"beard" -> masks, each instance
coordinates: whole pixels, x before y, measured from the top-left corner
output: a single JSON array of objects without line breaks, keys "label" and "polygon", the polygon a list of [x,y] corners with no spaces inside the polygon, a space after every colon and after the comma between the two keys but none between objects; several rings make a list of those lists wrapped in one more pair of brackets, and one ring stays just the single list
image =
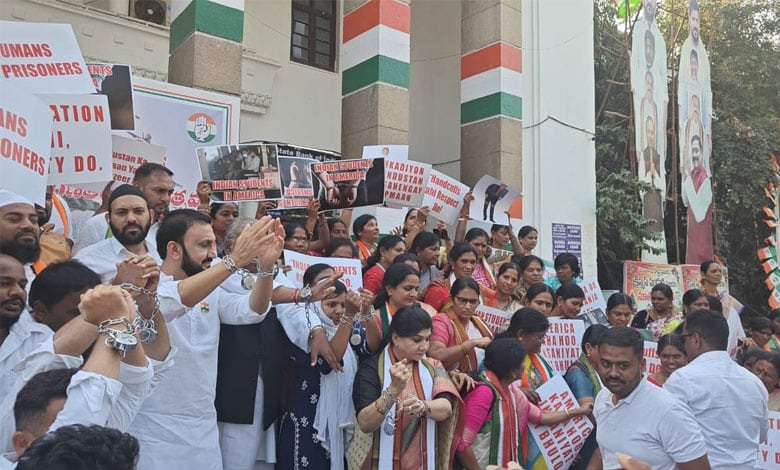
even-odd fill
[{"label": "beard", "polygon": [[208,257],[206,258],[200,263],[195,262],[189,254],[182,244],[183,256],[181,266],[182,271],[189,276],[193,276],[205,270],[204,265],[210,265],[212,258]]},{"label": "beard", "polygon": [[[144,241],[148,233],[150,226],[148,223],[145,228],[138,224],[130,223],[120,229],[120,228],[109,222],[110,228],[115,238],[124,246],[131,246],[140,244]],[[137,234],[129,234],[128,230],[132,228],[138,229]]]},{"label": "beard", "polygon": [[[37,232],[29,231],[24,231],[16,234],[12,240],[0,242],[0,253],[6,254],[16,259],[23,264],[33,263],[39,258],[41,250]],[[34,241],[20,241],[23,235],[29,235],[34,234]]]},{"label": "beard", "polygon": [[18,296],[14,296],[0,303],[0,329],[10,329],[19,319],[24,309],[25,303],[24,299]]}]

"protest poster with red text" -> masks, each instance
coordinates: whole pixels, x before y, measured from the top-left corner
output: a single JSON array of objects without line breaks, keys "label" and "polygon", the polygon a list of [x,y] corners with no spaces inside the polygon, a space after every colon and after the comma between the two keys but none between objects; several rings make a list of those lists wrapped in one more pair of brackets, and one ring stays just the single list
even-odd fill
[{"label": "protest poster with red text", "polygon": [[767,437],[765,441],[759,445],[758,456],[758,467],[763,470],[780,470],[780,412],[769,411],[768,415],[769,427]]},{"label": "protest poster with red text", "polygon": [[303,254],[289,250],[284,250],[284,263],[292,268],[287,277],[298,287],[303,287],[303,276],[306,270],[311,266],[315,264],[324,263],[329,265],[338,273],[342,273],[343,277],[339,279],[350,290],[356,291],[362,287],[362,268],[358,259],[336,258],[317,257]]},{"label": "protest poster with red text", "polygon": [[425,188],[428,182],[430,173],[432,169],[431,165],[407,160],[404,161],[385,159],[385,202],[388,207],[422,207]]},{"label": "protest poster with red text", "polygon": [[135,130],[135,114],[133,106],[132,73],[130,65],[126,65],[103,63],[86,63],[87,67],[96,91],[108,97],[111,120],[111,129],[116,130]]},{"label": "protest poster with red text", "polygon": [[[529,430],[536,442],[549,469],[560,470],[567,470],[575,459],[589,434],[593,431],[593,425],[586,416],[577,416],[561,423],[549,426],[528,424]],[[542,400],[538,403],[539,408],[545,411],[563,411],[568,409],[579,408],[579,404],[561,375],[556,375],[535,390]]]},{"label": "protest poster with red text", "polygon": [[258,144],[245,144],[237,146],[231,146],[201,147],[196,150],[203,179],[209,180],[213,191],[211,196],[212,200],[220,202],[239,201],[257,201],[281,198],[281,184],[276,149],[276,145]]},{"label": "protest poster with red text", "polygon": [[44,205],[52,134],[52,114],[46,103],[10,83],[2,83],[2,93],[0,93],[0,162],[0,188],[12,191],[37,204]]},{"label": "protest poster with red text", "polygon": [[476,308],[476,313],[490,330],[495,335],[502,333],[508,328],[511,318],[514,312],[509,312],[495,308],[489,307],[483,304],[479,304]]},{"label": "protest poster with red text", "polygon": [[163,164],[166,152],[166,148],[161,146],[150,144],[140,140],[131,139],[115,135],[112,138],[112,154],[113,180],[122,183],[132,183],[137,168],[147,162]]},{"label": "protest poster with red text", "polygon": [[461,209],[464,203],[464,197],[469,191],[469,187],[455,179],[448,176],[436,170],[431,170],[429,181],[425,188],[425,194],[421,206],[427,206],[430,210],[430,215],[449,225],[455,225],[459,217]]},{"label": "protest poster with red text", "polygon": [[558,373],[563,374],[578,358],[582,351],[581,346],[581,340],[586,328],[584,321],[577,319],[565,319],[557,317],[548,318],[549,324],[545,340],[541,348],[541,354],[548,362],[551,367]]},{"label": "protest poster with red text", "polygon": [[[0,82],[4,84],[10,82],[30,93],[65,94],[89,94],[95,91],[93,85],[71,25],[67,24],[33,23],[14,21],[0,21]],[[9,93],[4,89],[3,94]]]},{"label": "protest poster with red text", "polygon": [[587,313],[594,310],[600,309],[606,312],[607,308],[605,298],[598,282],[596,279],[586,279],[579,283],[585,294],[585,300],[581,308],[580,313]]},{"label": "protest poster with red text", "polygon": [[647,375],[652,374],[660,370],[661,366],[660,359],[657,353],[657,343],[652,341],[644,341],[644,350],[645,368],[645,372]]},{"label": "protest poster with red text", "polygon": [[278,201],[278,208],[282,209],[289,208],[305,208],[314,196],[313,179],[311,172],[311,164],[317,161],[310,158],[288,157],[278,155],[279,170],[282,189],[282,199]]},{"label": "protest poster with red text", "polygon": [[110,125],[110,114],[106,95],[47,95],[41,94],[37,96],[49,104],[53,117],[53,125],[51,141],[51,154],[48,184],[65,184],[104,183],[112,180],[112,141]]},{"label": "protest poster with red text", "polygon": [[375,158],[371,159],[356,159],[311,163],[314,187],[314,192],[320,203],[320,210],[328,210],[380,205],[384,200],[385,176],[385,158]]}]

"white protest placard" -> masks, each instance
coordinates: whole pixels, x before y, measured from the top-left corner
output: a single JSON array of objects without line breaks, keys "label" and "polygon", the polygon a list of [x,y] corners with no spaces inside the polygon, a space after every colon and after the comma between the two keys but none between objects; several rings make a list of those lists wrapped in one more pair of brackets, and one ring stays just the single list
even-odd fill
[{"label": "white protest placard", "polygon": [[487,306],[483,304],[479,304],[476,309],[476,313],[491,331],[495,335],[502,333],[508,328],[513,312],[509,312],[495,308]]},{"label": "white protest placard", "polygon": [[654,373],[660,370],[661,366],[660,359],[657,354],[657,343],[650,341],[644,341],[644,349],[645,369],[645,373],[649,375]]},{"label": "white protest placard", "polygon": [[10,83],[2,83],[2,93],[0,93],[0,156],[0,188],[12,191],[37,204],[44,205],[51,143],[52,117],[51,112],[47,105],[41,100]]},{"label": "white protest placard", "polygon": [[[37,23],[0,21],[0,80],[3,84],[11,82],[30,93],[67,94],[87,94],[95,92],[93,85],[71,25],[66,24]],[[3,93],[8,93],[4,88]]]},{"label": "white protest placard", "polygon": [[[473,188],[472,193],[475,199],[471,202],[469,215],[472,220],[483,221],[487,223],[498,223],[503,224],[507,223],[507,212],[513,212],[513,205],[517,199],[518,203],[522,203],[522,194],[492,176],[484,175]],[[522,212],[520,205],[520,211],[512,216],[521,218]]]},{"label": "white protest placard", "polygon": [[464,202],[463,199],[469,190],[468,186],[436,170],[431,170],[429,181],[425,189],[425,195],[421,204],[430,208],[430,215],[449,225],[455,225]]},{"label": "white protest placard", "polygon": [[541,349],[541,353],[555,371],[561,374],[565,373],[569,366],[577,360],[582,351],[581,346],[581,340],[586,328],[584,321],[577,319],[564,319],[556,317],[548,318],[549,323],[549,327],[547,331],[545,341]]},{"label": "white protest placard", "polygon": [[422,207],[424,191],[429,179],[430,173],[432,169],[431,165],[408,160],[404,161],[385,159],[385,203],[390,207]]},{"label": "white protest placard", "polygon": [[166,152],[166,148],[161,146],[146,143],[146,141],[131,139],[115,135],[112,138],[112,156],[113,180],[122,183],[131,183],[138,167],[148,162],[163,164]]},{"label": "white protest placard", "polygon": [[346,286],[348,290],[356,291],[363,286],[362,281],[362,269],[359,260],[355,259],[337,258],[331,258],[311,256],[288,250],[284,250],[284,258],[285,264],[289,265],[292,269],[287,275],[290,280],[297,286],[303,287],[303,276],[306,270],[311,266],[315,264],[324,263],[329,265],[338,273],[344,273],[340,279]]},{"label": "white protest placard", "polygon": [[586,279],[579,283],[585,294],[585,299],[581,309],[581,313],[586,313],[598,309],[600,309],[606,313],[607,308],[605,299],[597,279]]},{"label": "white protest placard", "polygon": [[758,452],[758,467],[763,470],[780,470],[780,412],[776,412],[770,411],[768,414],[769,428],[766,441],[760,444]]},{"label": "white protest placard", "polygon": [[408,160],[408,145],[376,145],[372,146],[363,146],[362,158],[367,158],[382,157],[395,160]]},{"label": "white protest placard", "polygon": [[112,178],[112,142],[110,124],[110,114],[106,95],[47,95],[41,94],[37,96],[49,105],[53,118],[53,124],[51,140],[51,154],[48,184],[77,184],[101,182],[109,182]]},{"label": "white protest placard", "polygon": [[[567,470],[575,459],[589,434],[593,431],[593,425],[586,416],[577,416],[558,424],[549,426],[528,424],[530,432],[537,444],[549,469]],[[535,390],[541,399],[538,405],[540,409],[547,411],[563,411],[567,409],[579,408],[578,402],[566,383],[562,375],[556,375]]]}]

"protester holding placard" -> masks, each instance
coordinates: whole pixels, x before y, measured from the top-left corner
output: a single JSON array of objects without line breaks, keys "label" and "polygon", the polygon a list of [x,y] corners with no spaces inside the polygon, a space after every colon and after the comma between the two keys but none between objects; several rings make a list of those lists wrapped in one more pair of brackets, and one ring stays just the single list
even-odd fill
[{"label": "protester holding placard", "polygon": [[428,355],[442,362],[446,369],[456,369],[473,375],[477,373],[484,357],[484,350],[493,338],[493,334],[479,316],[474,313],[479,302],[480,287],[472,278],[461,278],[454,281],[450,291],[453,306],[445,312],[439,313],[433,317],[433,326]]},{"label": "protester holding placard", "polygon": [[414,208],[408,210],[404,220],[404,224],[399,233],[391,232],[391,234],[398,234],[402,236],[406,244],[407,250],[411,251],[412,245],[415,239],[420,233],[424,232],[429,212],[429,208],[425,206],[418,209]]},{"label": "protester holding placard", "polygon": [[659,387],[663,387],[666,382],[674,371],[686,365],[687,359],[684,342],[681,336],[677,334],[667,334],[661,336],[657,344],[657,355],[660,361],[661,366],[659,370],[647,376],[648,380]]},{"label": "protester holding placard", "polygon": [[[601,380],[596,369],[599,365],[598,344],[602,335],[608,330],[607,326],[596,324],[588,327],[582,338],[582,353],[576,362],[569,367],[565,374],[564,378],[581,407],[591,406],[591,411],[595,399],[602,387]],[[575,470],[587,468],[598,445],[596,441],[596,433],[592,432],[587,438],[578,456],[570,468]]]},{"label": "protester holding placard", "polygon": [[581,270],[579,264],[579,259],[572,253],[565,252],[556,256],[554,262],[554,268],[557,276],[545,278],[544,282],[555,290],[556,290],[564,283],[569,282],[582,283]]},{"label": "protester holding placard", "polygon": [[415,237],[410,252],[416,254],[420,262],[420,283],[418,295],[424,297],[426,291],[431,282],[443,276],[437,265],[441,246],[441,240],[439,236],[430,232],[422,232]]},{"label": "protester holding placard", "polygon": [[[310,256],[320,256],[320,253],[312,248],[313,242],[311,241],[309,233],[303,225],[299,223],[284,223],[285,237],[285,249]],[[319,242],[317,246],[322,245]]]},{"label": "protester holding placard", "polygon": [[[486,255],[489,245],[489,237],[486,231],[480,228],[476,227],[465,233],[465,241],[473,246],[477,253],[477,262],[471,275],[472,278],[480,284],[490,289],[495,289],[495,277],[491,266],[487,260]],[[456,235],[456,242],[460,242],[459,241]]]},{"label": "protester holding placard", "polygon": [[633,314],[633,303],[630,297],[621,292],[611,294],[607,302],[607,309],[606,313],[608,322],[610,327],[619,326],[628,326]]},{"label": "protester holding placard", "polygon": [[439,361],[426,357],[432,325],[429,314],[417,306],[408,306],[400,309],[394,316],[385,342],[386,346],[379,354],[366,359],[360,364],[353,391],[354,406],[357,411],[357,427],[348,458],[349,468],[387,469],[391,468],[418,469],[450,468],[454,452],[453,443],[460,442],[460,430],[455,428],[455,410],[462,407],[462,399]]},{"label": "protester holding placard", "polygon": [[404,253],[406,246],[404,241],[399,235],[391,235],[384,238],[379,242],[375,251],[366,261],[363,271],[363,286],[374,294],[380,293],[383,278],[387,269],[390,267],[397,256]]},{"label": "protester holding placard", "polygon": [[540,282],[530,286],[526,292],[525,297],[521,301],[524,306],[538,310],[546,316],[551,316],[555,302],[555,291],[546,284]]},{"label": "protester holding placard", "polygon": [[216,239],[217,255],[222,258],[225,254],[224,245],[227,228],[231,221],[239,216],[239,209],[237,204],[232,202],[220,203],[214,202],[209,209],[209,215],[212,220],[212,226]]},{"label": "protester holding placard", "polygon": [[556,303],[551,316],[558,316],[567,319],[572,319],[577,317],[585,300],[585,294],[581,287],[573,282],[569,282],[562,285],[556,292]]},{"label": "protester holding placard", "polygon": [[376,218],[369,214],[364,214],[356,218],[353,224],[353,232],[356,240],[355,243],[359,251],[359,257],[362,266],[365,266],[366,262],[376,249],[380,231]]},{"label": "protester holding placard", "polygon": [[776,412],[780,411],[780,353],[776,352],[772,352],[758,359],[752,369],[753,373],[759,378],[766,388],[768,393],[768,410]]},{"label": "protester holding placard", "polygon": [[[426,303],[430,305],[436,310],[440,312],[444,312],[451,308],[452,304],[450,296],[450,288],[455,280],[466,277],[471,277],[474,269],[478,262],[478,256],[477,251],[474,247],[467,243],[462,243],[454,246],[448,253],[449,266],[445,271],[443,278],[429,286],[424,299]],[[484,303],[485,292],[489,291],[484,285],[480,285],[480,303]]]},{"label": "protester holding placard", "polygon": [[514,312],[523,306],[520,300],[515,294],[518,284],[519,286],[520,267],[515,263],[510,261],[502,264],[497,273],[496,282],[496,289],[493,295],[487,295],[484,303],[488,306],[509,312]]},{"label": "protester holding placard", "polygon": [[639,311],[634,317],[631,323],[632,328],[647,329],[651,332],[654,341],[658,341],[669,322],[681,319],[681,315],[676,313],[673,301],[673,292],[670,286],[664,283],[660,283],[653,286],[651,290],[651,308]]},{"label": "protester holding placard", "polygon": [[469,470],[483,469],[490,465],[500,465],[505,466],[519,458],[519,441],[518,433],[526,428],[528,423],[547,425],[556,424],[577,416],[587,415],[592,409],[592,405],[558,411],[545,411],[528,402],[523,394],[511,394],[510,385],[521,378],[526,354],[521,344],[514,338],[503,338],[492,341],[485,353],[485,370],[479,375],[480,384],[465,397],[465,424],[462,441],[458,444],[456,455],[463,468]]},{"label": "protester holding placard", "polygon": [[523,253],[522,245],[517,237],[514,233],[511,225],[507,225],[493,224],[490,233],[490,248],[492,249],[505,250],[507,245],[511,244],[512,250],[515,254],[519,254]]}]

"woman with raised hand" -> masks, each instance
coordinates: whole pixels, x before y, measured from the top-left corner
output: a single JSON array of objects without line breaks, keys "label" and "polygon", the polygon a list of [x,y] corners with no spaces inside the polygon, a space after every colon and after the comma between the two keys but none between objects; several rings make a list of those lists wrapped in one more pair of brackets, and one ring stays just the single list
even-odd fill
[{"label": "woman with raised hand", "polygon": [[453,442],[461,442],[455,431],[454,411],[462,405],[458,392],[439,361],[427,357],[432,324],[429,314],[417,306],[408,306],[398,310],[392,320],[384,347],[378,355],[372,356],[361,362],[353,390],[353,399],[357,415],[358,429],[348,454],[349,467],[356,469],[418,469],[431,470],[451,467],[454,449]]}]

